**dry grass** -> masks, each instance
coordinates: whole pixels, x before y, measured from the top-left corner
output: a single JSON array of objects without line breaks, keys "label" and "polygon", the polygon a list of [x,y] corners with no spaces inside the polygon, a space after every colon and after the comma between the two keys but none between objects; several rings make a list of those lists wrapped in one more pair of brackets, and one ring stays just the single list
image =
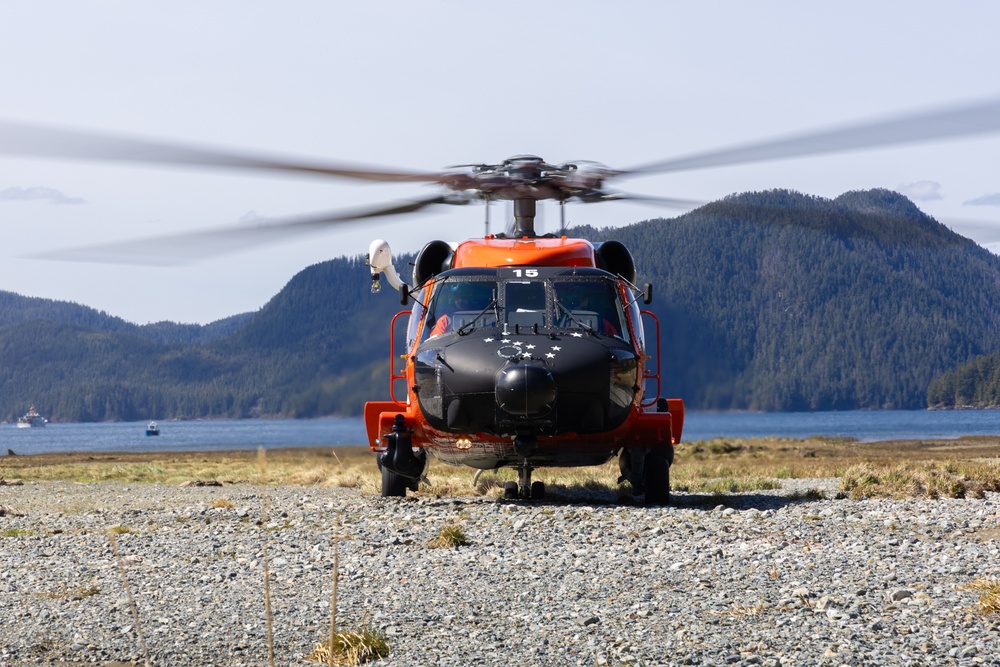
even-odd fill
[{"label": "dry grass", "polygon": [[1000,614],[1000,581],[992,580],[979,579],[966,586],[966,589],[979,591],[980,595],[978,609],[983,615]]},{"label": "dry grass", "polygon": [[428,544],[433,548],[455,548],[469,544],[469,539],[459,524],[455,523],[442,528],[437,537]]},{"label": "dry grass", "polygon": [[913,462],[909,461],[881,467],[867,463],[850,466],[842,475],[842,488],[854,499],[870,497],[911,498],[947,498],[984,497],[986,491],[1000,491],[1000,466],[992,463],[951,461],[943,462]]},{"label": "dry grass", "polygon": [[336,665],[357,665],[372,660],[377,660],[389,655],[389,647],[383,634],[366,625],[359,630],[349,630],[337,632],[332,643],[328,640],[316,645],[312,652],[306,656],[305,660],[321,664]]},{"label": "dry grass", "polygon": [[[720,439],[678,444],[670,478],[676,490],[712,494],[719,494],[775,488],[780,479],[841,477],[848,492],[855,496],[976,497],[989,490],[1000,490],[999,437],[973,437],[957,440],[862,443],[841,439]],[[0,457],[0,477],[17,477],[27,481],[46,480],[139,482],[177,484],[187,481],[257,482],[260,477],[255,451],[50,454]],[[367,494],[378,494],[380,481],[372,453],[365,447],[272,449],[267,452],[267,484],[356,488]],[[422,485],[418,494],[425,497],[482,496],[501,498],[503,482],[517,479],[515,470],[486,471],[473,489],[471,469],[446,466],[432,459],[426,473],[431,485]],[[550,496],[571,495],[592,491],[616,494],[619,469],[615,460],[604,465],[587,468],[538,469],[533,476],[545,482]]]}]

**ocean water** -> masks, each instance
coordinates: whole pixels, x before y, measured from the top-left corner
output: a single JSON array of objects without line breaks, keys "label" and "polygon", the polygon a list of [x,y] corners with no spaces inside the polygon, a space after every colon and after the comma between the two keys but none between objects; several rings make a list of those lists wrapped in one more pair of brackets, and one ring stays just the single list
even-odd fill
[{"label": "ocean water", "polygon": [[[224,420],[159,422],[161,436],[145,437],[146,422],[86,423],[51,423],[42,428],[20,429],[13,424],[0,424],[0,457],[11,451],[19,455],[53,452],[89,452],[241,449],[360,445],[368,444],[361,418],[325,418],[306,420]],[[819,435],[848,437],[867,442],[893,439],[950,438],[973,435],[1000,435],[1000,411],[994,410],[970,411],[870,411],[783,413],[691,412],[686,415],[683,439],[689,441],[723,437],[806,437]]]}]

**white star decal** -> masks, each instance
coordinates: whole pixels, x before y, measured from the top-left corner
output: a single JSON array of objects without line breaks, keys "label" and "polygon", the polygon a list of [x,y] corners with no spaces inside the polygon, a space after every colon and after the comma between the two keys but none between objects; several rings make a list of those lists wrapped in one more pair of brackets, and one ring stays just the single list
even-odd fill
[{"label": "white star decal", "polygon": [[492,342],[495,340],[492,338],[486,338],[485,337],[484,342],[490,343],[488,342]]},{"label": "white star decal", "polygon": [[554,351],[561,351],[561,347],[559,346],[552,346],[551,350],[552,349]]},{"label": "white star decal", "polygon": [[554,358],[556,355],[553,353],[546,353],[546,358]]},{"label": "white star decal", "polygon": [[577,332],[571,334],[572,337],[583,337],[583,335],[584,334]]},{"label": "white star decal", "polygon": [[536,346],[532,344],[530,344],[525,347],[529,350],[535,349]]},{"label": "white star decal", "polygon": [[502,343],[506,344],[511,342],[510,339],[502,339],[501,342]]}]

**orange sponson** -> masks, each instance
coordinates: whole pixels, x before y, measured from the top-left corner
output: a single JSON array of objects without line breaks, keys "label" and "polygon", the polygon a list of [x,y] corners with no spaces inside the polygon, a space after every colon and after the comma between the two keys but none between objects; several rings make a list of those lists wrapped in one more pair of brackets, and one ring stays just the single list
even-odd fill
[{"label": "orange sponson", "polygon": [[[386,446],[384,441],[380,440],[381,436],[391,432],[396,415],[401,413],[404,417],[406,427],[412,429],[418,423],[415,414],[400,409],[400,405],[392,401],[379,401],[377,402],[367,402],[364,407],[364,421],[371,451],[383,451]],[[413,446],[420,446],[419,442],[414,442]]]},{"label": "orange sponson", "polygon": [[577,266],[596,267],[593,244],[583,239],[555,238],[500,239],[488,237],[483,239],[467,240],[459,245],[454,256],[454,267],[491,267],[533,265],[558,266]]},{"label": "orange sponson", "polygon": [[682,399],[667,399],[669,412],[644,411],[640,412],[629,437],[631,441],[623,446],[634,446],[651,447],[672,445],[680,442],[683,428],[684,416],[684,404]]}]

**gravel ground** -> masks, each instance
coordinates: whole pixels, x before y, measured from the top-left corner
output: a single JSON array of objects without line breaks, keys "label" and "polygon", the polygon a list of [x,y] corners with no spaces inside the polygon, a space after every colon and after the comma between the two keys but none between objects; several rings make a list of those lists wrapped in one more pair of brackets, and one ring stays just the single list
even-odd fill
[{"label": "gravel ground", "polygon": [[[328,630],[336,515],[342,517],[338,622],[353,627],[364,621],[385,633],[392,653],[377,665],[1000,665],[1000,616],[977,611],[979,594],[966,586],[977,579],[1000,580],[1000,496],[974,500],[834,500],[835,480],[799,480],[784,490],[717,497],[677,494],[674,507],[652,508],[615,503],[613,497],[557,498],[533,505],[476,498],[387,500],[342,489],[283,487],[269,489],[267,530],[261,529],[262,491],[255,486],[190,487],[102,484],[38,483],[0,487],[0,665],[86,663],[110,665],[144,662],[141,633],[153,664],[168,665],[268,665],[263,569],[265,552],[269,561],[276,665],[298,665]],[[442,528],[458,522],[472,543],[447,550],[428,546]],[[129,531],[117,535],[120,558],[140,619],[137,627],[107,530],[118,525]],[[826,499],[803,493],[808,489],[824,490]]]}]

